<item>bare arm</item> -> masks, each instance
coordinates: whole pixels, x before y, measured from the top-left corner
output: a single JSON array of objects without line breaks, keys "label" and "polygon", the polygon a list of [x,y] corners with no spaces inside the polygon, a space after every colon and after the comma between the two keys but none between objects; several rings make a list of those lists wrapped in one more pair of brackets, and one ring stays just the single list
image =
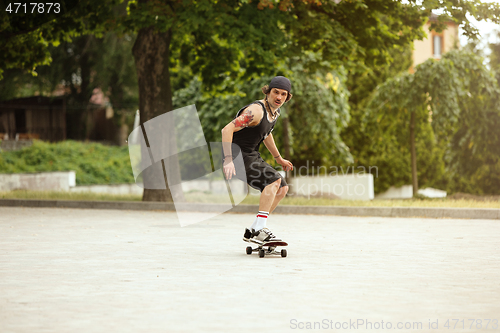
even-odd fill
[{"label": "bare arm", "polygon": [[276,146],[272,133],[268,135],[266,139],[263,141],[266,147],[271,153],[272,155],[275,159],[279,157],[280,155],[280,154]]},{"label": "bare arm", "polygon": [[224,163],[223,170],[225,175],[227,179],[231,179],[232,175],[236,175],[234,164],[232,161],[232,151],[231,147],[234,133],[246,127],[250,126],[254,126],[258,124],[262,118],[263,112],[261,108],[256,105],[251,105],[246,109],[236,118],[222,129],[222,141],[224,157]]},{"label": "bare arm", "polygon": [[225,158],[232,155],[231,145],[233,137],[233,133],[237,132],[246,127],[253,126],[257,125],[263,117],[263,112],[261,108],[257,105],[253,104],[246,109],[236,118],[225,126],[222,130],[222,137],[224,156]]},{"label": "bare arm", "polygon": [[266,147],[271,153],[275,159],[277,163],[281,165],[282,166],[284,171],[293,170],[293,164],[289,161],[285,159],[282,158],[277,148],[273,137],[270,133],[264,141],[263,141]]}]

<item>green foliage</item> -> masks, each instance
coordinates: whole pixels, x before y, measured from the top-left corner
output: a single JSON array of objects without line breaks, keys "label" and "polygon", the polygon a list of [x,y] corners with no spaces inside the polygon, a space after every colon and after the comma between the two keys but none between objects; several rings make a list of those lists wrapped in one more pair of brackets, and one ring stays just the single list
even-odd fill
[{"label": "green foliage", "polygon": [[[428,178],[428,184],[423,179],[425,185],[438,184],[453,192],[460,191],[471,193],[498,193],[498,185],[497,169],[500,156],[500,136],[497,131],[500,121],[500,112],[498,108],[499,88],[494,76],[483,64],[482,59],[473,53],[462,51],[450,51],[439,62],[431,59],[418,66],[414,74],[404,73],[379,86],[369,105],[370,112],[367,118],[367,127],[376,124],[382,128],[382,140],[393,137],[394,141],[406,155],[409,143],[409,120],[411,112],[415,112],[417,119],[417,133],[421,136],[426,131],[425,137],[434,135],[435,139],[424,145],[419,147],[417,142],[417,158],[420,167],[423,159],[427,170],[431,166],[432,176]],[[419,175],[425,174],[429,171],[422,172],[419,166]],[[443,174],[443,166],[447,167]]]},{"label": "green foliage", "polygon": [[83,192],[49,191],[14,190],[16,191],[0,192],[0,199],[26,199],[30,200],[34,199],[39,200],[64,200],[87,201],[141,201],[142,195],[127,194],[125,195],[116,195],[104,193]]},{"label": "green foliage", "polygon": [[293,90],[295,95],[286,107],[285,116],[289,118],[292,155],[297,167],[307,164],[307,161],[315,161],[317,165],[331,166],[336,160],[349,163],[353,160],[348,148],[343,141],[340,135],[342,131],[348,124],[350,117],[349,113],[350,109],[348,103],[349,93],[346,87],[346,74],[343,67],[336,71],[308,73],[299,66],[295,66],[291,77],[294,83]]},{"label": "green foliage", "polygon": [[1,18],[0,71],[10,68],[18,68],[34,73],[37,66],[50,63],[51,59],[47,47],[69,41],[79,35],[91,33],[98,37],[111,29],[121,34],[127,31],[134,33],[143,28],[152,28],[160,32],[173,31],[172,52],[180,51],[180,58],[184,65],[188,64],[203,80],[207,88],[213,84],[220,84],[226,76],[237,77],[243,73],[248,78],[263,73],[285,56],[300,56],[305,49],[321,55],[316,67],[323,67],[322,61],[328,61],[335,67],[375,67],[390,61],[390,52],[395,45],[403,46],[423,37],[422,25],[433,9],[443,12],[433,27],[442,28],[446,20],[453,19],[457,24],[464,23],[464,32],[471,37],[476,33],[469,23],[467,13],[480,20],[487,19],[498,22],[499,4],[483,4],[476,0],[467,2],[426,0],[422,2],[412,1],[406,3],[382,0],[368,1],[298,1],[282,0],[275,3],[267,1],[215,1],[211,0],[166,2],[158,1],[126,1],[68,0],[60,2],[63,8],[60,14],[9,15],[2,9]]},{"label": "green foliage", "polygon": [[[340,137],[341,130],[346,126],[349,120],[348,92],[345,86],[346,75],[343,71],[332,71],[325,74],[318,72],[310,75],[297,65],[297,69],[289,76],[292,82],[294,98],[282,108],[282,115],[279,119],[273,134],[279,148],[283,152],[284,148],[283,125],[284,118],[288,116],[290,129],[292,156],[296,166],[305,165],[307,160],[315,160],[318,164],[329,165],[334,160],[347,160],[351,158],[348,149]],[[264,76],[249,82],[239,81],[234,88],[239,92],[235,93],[228,92],[215,94],[203,93],[202,82],[198,79],[193,79],[187,88],[176,91],[173,99],[175,109],[190,104],[196,104],[207,141],[217,142],[221,140],[221,129],[233,119],[239,109],[251,102],[265,98],[260,88],[270,82],[272,76]],[[263,158],[271,160],[266,149],[262,149]]]},{"label": "green foliage", "polygon": [[[204,89],[217,89],[219,85],[224,85],[226,78],[247,81],[262,75],[270,75],[279,68],[285,68],[289,73],[298,62],[310,75],[317,72],[325,73],[334,70],[358,68],[386,63],[390,58],[389,51],[396,45],[407,45],[412,41],[423,37],[421,26],[425,16],[417,5],[411,6],[396,2],[389,4],[384,0],[364,2],[326,1],[319,4],[315,1],[280,1],[279,6],[263,5],[264,1],[256,2],[227,3],[218,1],[216,5],[208,1],[168,4],[157,3],[130,4],[128,25],[130,29],[153,24],[160,31],[172,30],[174,34],[172,51],[177,54],[181,64],[190,67],[195,75],[201,78]],[[305,59],[314,53],[314,59]],[[157,17],[159,11],[164,15]]]},{"label": "green foliage", "polygon": [[11,2],[7,2],[1,6],[0,19],[0,80],[4,70],[14,68],[21,69],[35,75],[37,66],[50,64],[52,60],[48,49],[50,45],[57,46],[60,42],[67,41],[78,35],[92,33],[99,36],[112,24],[115,6],[119,0],[100,1],[96,0],[62,0],[57,2],[62,5],[59,13],[54,12],[48,13],[46,8],[40,13],[37,8],[32,15],[31,7],[24,12],[24,8],[19,9],[18,14],[5,12],[6,6]]},{"label": "green foliage", "polygon": [[130,1],[128,7],[128,15],[121,17],[123,28],[129,31],[141,31],[141,29],[152,29],[161,33],[171,32],[172,39],[169,50],[174,57],[170,57],[169,61],[172,66],[176,63],[190,68],[194,76],[200,77],[204,83],[203,88],[207,90],[212,90],[223,84],[227,77],[236,78],[243,76],[247,79],[261,74],[267,69],[275,64],[284,51],[286,44],[284,31],[277,24],[288,14],[276,9],[258,10],[258,2],[223,1],[203,0],[201,1],[167,2],[153,1]]},{"label": "green foliage", "polygon": [[429,17],[432,11],[439,9],[440,14],[436,22],[431,22],[430,30],[441,31],[446,27],[447,22],[451,21],[461,26],[464,35],[473,40],[478,38],[479,34],[477,28],[470,22],[470,17],[474,17],[477,21],[489,20],[498,24],[500,20],[500,7],[498,3],[489,2],[483,3],[479,0],[461,1],[455,0],[447,1],[425,0],[423,1],[411,0],[410,3],[420,3],[423,10]]},{"label": "green foliage", "polygon": [[[349,101],[351,120],[348,126],[342,133],[342,137],[345,141],[354,159],[354,167],[364,167],[367,171],[372,167],[377,167],[371,169],[375,179],[374,185],[376,193],[384,191],[392,185],[401,185],[408,184],[409,179],[410,161],[407,149],[401,147],[394,133],[389,134],[384,126],[385,122],[368,117],[366,107],[378,85],[382,84],[387,80],[403,72],[407,72],[412,62],[412,53],[411,44],[403,47],[394,47],[389,53],[391,61],[387,64],[381,64],[363,72],[355,71],[349,71],[347,86],[350,93]],[[335,164],[343,165],[344,161],[339,161]],[[422,138],[416,137],[419,142]],[[421,162],[426,164],[426,159]]]},{"label": "green foliage", "polygon": [[[489,59],[489,63],[490,67],[495,73],[496,78],[499,83],[500,81],[500,43],[490,43],[489,46],[490,52]],[[497,30],[495,33],[496,37],[500,37],[500,31]]]},{"label": "green foliage", "polygon": [[138,86],[134,60],[130,50],[135,40],[135,35],[125,35],[119,36],[114,33],[106,33],[101,39],[91,35],[80,36],[73,38],[71,42],[63,42],[57,47],[48,47],[53,63],[49,66],[40,66],[36,77],[17,69],[6,70],[4,79],[0,81],[0,100],[5,100],[36,95],[49,96],[53,95],[54,91],[65,92],[68,126],[68,136],[72,139],[85,139],[90,132],[85,118],[93,111],[88,104],[94,88],[101,88],[105,96],[107,96],[114,110],[115,123],[119,126],[123,123],[130,125],[133,123],[133,117],[138,107]]},{"label": "green foliage", "polygon": [[67,171],[71,170],[76,171],[76,185],[109,184],[135,183],[130,165],[130,161],[127,147],[106,146],[95,143],[84,143],[73,141],[66,141],[58,143],[50,143],[39,141],[34,141],[33,145],[17,151],[3,152],[0,155],[0,173],[24,173],[58,171]]},{"label": "green foliage", "polygon": [[[374,137],[374,141],[370,143],[370,148],[374,153],[372,156],[364,157],[367,161],[365,167],[376,166],[376,172],[372,172],[374,175],[374,187],[376,194],[386,190],[391,186],[399,186],[411,184],[411,162],[410,155],[409,136],[402,142],[398,137],[398,132],[402,131],[407,133],[407,128],[402,127],[400,123],[393,128],[387,128],[383,121],[377,132],[373,128],[369,130],[373,133],[377,133]],[[422,131],[417,132],[416,141],[418,173],[419,184],[423,187],[430,187],[443,188],[443,184],[445,176],[445,164],[444,159],[445,149],[439,145],[433,133],[430,123],[425,119],[419,119],[419,126]]]},{"label": "green foliage", "polygon": [[[422,25],[433,10],[440,9],[442,14],[432,27],[439,29],[448,18],[464,26],[466,35],[473,36],[475,31],[468,22],[467,12],[476,18],[499,21],[500,6],[496,4],[482,4],[478,1],[436,1],[432,0],[403,2],[382,0],[366,1],[289,1],[215,1],[211,0],[167,2],[159,1],[127,1],[127,9],[115,6],[122,1],[83,0],[70,13],[20,31],[15,31],[15,22],[5,15],[1,17],[0,71],[11,67],[34,72],[34,67],[51,62],[47,47],[61,43],[75,43],[84,50],[99,38],[85,36],[77,40],[76,35],[91,33],[101,38],[107,30],[133,35],[144,28],[173,33],[171,45],[161,56],[172,70],[172,86],[178,89],[174,102],[183,105],[198,103],[203,125],[208,129],[207,138],[219,138],[219,132],[241,106],[262,96],[254,93],[263,81],[276,74],[284,74],[292,78],[298,93],[283,113],[291,121],[292,149],[299,160],[312,159],[322,163],[349,162],[349,151],[340,136],[349,119],[348,93],[344,70],[359,73],[385,66],[394,58],[395,47],[402,49],[413,41],[423,37]],[[432,127],[437,141],[444,140],[455,131],[460,120],[455,113],[465,95],[455,93],[453,77],[442,90],[429,91],[433,86],[424,86],[423,79],[441,82],[440,76],[447,76],[454,60],[446,60],[441,67],[430,63],[424,77],[402,76],[390,82],[396,90],[406,85],[412,102],[405,106],[402,100],[397,101],[389,92],[386,97],[394,99],[388,104],[383,101],[385,113],[373,114],[364,128],[389,120],[387,134],[381,135],[384,142],[404,142],[406,125],[404,112],[418,108],[420,127],[425,128],[427,105],[434,111]],[[97,86],[101,72],[113,82],[119,82],[120,73],[105,73],[109,66],[100,67],[94,62],[101,55],[82,52],[79,65],[81,86],[75,85],[75,105],[82,105],[89,99],[92,88]],[[354,150],[370,141],[370,137],[350,128],[346,133],[359,133],[348,145]],[[361,124],[364,116],[359,103],[352,109],[354,124]],[[372,152],[381,157],[381,149],[375,149],[357,158],[359,163]],[[338,79],[339,89],[335,91],[329,86],[330,78]],[[110,57],[107,61],[120,64],[120,58]],[[159,96],[171,96],[169,91],[160,91]],[[129,73],[130,62],[121,68]],[[190,76],[200,78],[201,82],[190,80]],[[110,85],[112,93],[121,90]],[[82,119],[82,114],[75,114],[74,119]],[[453,101],[446,96],[459,96]],[[474,144],[481,131],[474,135]],[[280,134],[281,129],[278,125],[275,133]],[[74,70],[68,82],[73,82]],[[353,92],[355,98],[363,93]],[[65,66],[58,61],[55,66]]]},{"label": "green foliage", "polygon": [[379,66],[390,61],[390,50],[395,46],[406,46],[414,40],[423,38],[423,32],[421,27],[426,15],[416,3],[404,4],[398,1],[381,1],[341,1],[337,4],[333,1],[325,1],[319,6],[299,2],[294,3],[297,19],[287,27],[294,34],[295,42],[291,47],[291,54],[296,55],[302,54],[304,50],[309,50],[321,55],[317,65],[321,67],[321,61],[329,61],[336,67],[343,67],[349,70],[354,68],[366,70],[366,68]]}]

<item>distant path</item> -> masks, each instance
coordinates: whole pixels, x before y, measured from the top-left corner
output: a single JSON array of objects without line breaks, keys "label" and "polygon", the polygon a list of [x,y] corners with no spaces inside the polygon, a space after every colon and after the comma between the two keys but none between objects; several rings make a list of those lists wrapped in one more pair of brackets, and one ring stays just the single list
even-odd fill
[{"label": "distant path", "polygon": [[[498,220],[371,218],[299,215],[271,215],[268,224],[275,233],[289,242],[288,258],[247,256],[245,252],[246,243],[241,240],[244,228],[253,221],[254,214],[224,214],[207,222],[179,228],[174,212],[0,207],[0,332],[135,332],[264,332],[327,331],[299,329],[315,322],[328,327],[369,321],[373,326],[390,323],[393,329],[366,330],[366,326],[357,326],[357,332],[428,332],[429,319],[434,323],[438,320],[439,329],[431,332],[498,332],[500,328],[500,224]],[[446,319],[464,319],[465,329],[446,329]],[[410,325],[422,322],[422,329],[394,330],[398,323]],[[469,319],[482,319],[483,329],[469,329]],[[498,330],[485,330],[486,319],[497,319]]]}]

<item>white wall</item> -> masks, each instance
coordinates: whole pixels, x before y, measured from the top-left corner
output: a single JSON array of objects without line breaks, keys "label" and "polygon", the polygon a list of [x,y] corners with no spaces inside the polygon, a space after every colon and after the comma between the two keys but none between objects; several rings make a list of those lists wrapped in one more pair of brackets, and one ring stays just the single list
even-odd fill
[{"label": "white wall", "polygon": [[290,182],[290,191],[295,195],[305,196],[309,197],[314,196],[335,196],[345,200],[370,200],[374,199],[374,191],[373,174],[355,174],[353,175],[323,176],[301,176],[292,178]]},{"label": "white wall", "polygon": [[376,198],[379,199],[409,199],[413,197],[413,189],[412,185],[403,185],[405,186],[397,187],[391,186],[388,190],[384,192],[377,195]]},{"label": "white wall", "polygon": [[115,185],[100,185],[78,186],[70,188],[70,192],[87,192],[104,194],[123,195],[133,194],[134,195],[143,195],[143,188],[135,184],[117,184]]},{"label": "white wall", "polygon": [[23,190],[56,191],[68,191],[71,187],[75,186],[76,180],[76,175],[75,171],[60,171],[58,172],[49,172],[14,174],[0,174],[0,191],[9,191],[22,189]]},{"label": "white wall", "polygon": [[[413,185],[403,185],[405,186],[397,187],[392,186],[385,192],[381,193],[376,196],[376,199],[411,199],[413,196]],[[430,198],[442,198],[447,196],[447,192],[442,190],[432,188],[418,189],[418,194],[420,194]]]}]

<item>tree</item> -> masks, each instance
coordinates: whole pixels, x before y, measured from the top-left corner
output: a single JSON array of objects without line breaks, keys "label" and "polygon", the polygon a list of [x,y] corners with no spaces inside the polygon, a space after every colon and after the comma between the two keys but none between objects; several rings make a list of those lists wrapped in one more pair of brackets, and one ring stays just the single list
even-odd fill
[{"label": "tree", "polygon": [[[330,164],[335,158],[348,160],[351,156],[340,136],[340,132],[346,125],[349,119],[348,92],[345,86],[345,74],[341,72],[315,73],[308,73],[298,69],[290,76],[293,86],[294,98],[282,108],[280,120],[274,129],[275,139],[284,156],[293,157],[294,163],[297,167],[308,165],[309,161],[315,161],[317,166]],[[263,95],[260,88],[269,83],[273,76],[263,76],[250,82],[239,82],[236,87],[237,93],[204,94],[202,81],[197,78],[193,79],[189,86],[174,93],[173,103],[176,108],[193,103],[197,105],[201,120],[202,127],[207,130],[205,134],[207,141],[220,141],[220,129],[232,119],[240,108],[258,99],[262,99]],[[262,153],[263,158],[268,160],[272,163],[272,156],[264,149]]]},{"label": "tree", "polygon": [[[373,118],[380,122],[385,122],[386,126],[399,129],[387,132],[396,136],[399,143],[408,142],[411,151],[413,190],[415,195],[418,188],[417,173],[416,144],[415,135],[424,128],[423,124],[430,123],[438,141],[448,143],[452,137],[455,144],[455,151],[463,151],[468,142],[471,146],[477,145],[474,150],[470,151],[471,155],[477,157],[481,150],[484,155],[491,147],[491,139],[496,136],[491,127],[491,119],[498,119],[499,111],[496,102],[498,94],[498,86],[493,76],[482,63],[482,59],[470,52],[450,51],[439,61],[430,59],[416,67],[415,74],[404,73],[394,78],[390,79],[378,88],[369,105]],[[451,158],[457,159],[450,150]],[[408,130],[400,130],[401,127]]]},{"label": "tree", "polygon": [[[346,77],[345,70],[340,67],[337,71],[309,73],[298,70],[292,76],[296,98],[291,100],[290,105],[286,106],[286,118],[290,126],[291,148],[295,165],[299,167],[308,165],[307,161],[316,162],[316,166],[325,165],[330,165],[336,160],[351,162],[352,157],[347,147],[341,138],[340,134],[347,125],[350,119],[348,99],[349,93],[345,85]],[[282,135],[286,139],[288,135]]]},{"label": "tree", "polygon": [[[374,184],[376,192],[381,192],[393,185],[397,186],[411,183],[411,163],[407,157],[410,155],[405,146],[398,142],[398,122],[390,123],[384,120],[380,113],[374,114],[367,113],[367,105],[371,99],[377,87],[389,79],[409,70],[412,63],[412,52],[411,45],[401,46],[390,50],[391,62],[373,67],[363,72],[351,70],[348,76],[347,86],[350,93],[349,101],[351,120],[342,135],[354,159],[352,168],[358,170],[365,169],[370,170],[377,179]],[[439,165],[439,159],[430,158],[427,153],[427,156],[419,155],[419,174],[433,166]],[[432,129],[421,132],[417,139],[418,145],[424,144],[428,147],[435,145],[426,135],[432,133]],[[439,173],[434,170],[431,174],[439,179]],[[437,151],[432,150],[435,156]],[[337,163],[342,164],[342,160]]]},{"label": "tree", "polygon": [[24,70],[36,75],[36,66],[51,64],[51,59],[49,49],[50,45],[57,46],[60,42],[69,41],[74,37],[84,34],[93,34],[100,37],[107,29],[115,14],[114,10],[118,0],[101,1],[93,0],[62,0],[53,5],[39,3],[34,7],[31,3],[25,7],[12,2],[5,2],[1,9],[0,18],[0,80],[4,70],[15,68]]},{"label": "tree", "polygon": [[[136,37],[132,35],[117,36],[114,32],[108,32],[101,38],[97,38],[93,35],[87,35],[75,37],[69,42],[62,42],[56,47],[52,46],[48,49],[52,60],[52,64],[38,67],[36,76],[13,69],[4,71],[4,79],[0,81],[0,100],[37,95],[53,96],[54,92],[64,92],[67,106],[68,132],[69,138],[79,140],[88,139],[92,129],[91,117],[92,111],[89,101],[95,88],[101,88],[103,92],[109,99],[114,111],[114,119],[117,126],[133,122],[133,116],[138,107],[137,81],[133,57],[130,51]],[[121,143],[125,144],[126,137],[121,139]]]},{"label": "tree", "polygon": [[[125,22],[129,29],[138,30],[138,37],[134,49],[140,89],[141,122],[172,109],[172,96],[170,78],[170,53],[177,46],[181,51],[181,57],[195,72],[199,73],[206,89],[211,89],[228,77],[236,81],[248,79],[264,73],[284,62],[284,54],[289,59],[300,56],[307,50],[317,55],[315,62],[309,62],[307,70],[315,72],[322,69],[332,69],[346,62],[350,65],[362,66],[368,52],[377,61],[384,61],[389,48],[394,44],[406,43],[422,34],[419,9],[394,2],[388,6],[382,1],[348,3],[287,1],[280,2],[278,8],[266,0],[258,3],[224,1],[215,3],[209,0],[185,3],[165,3],[145,0],[129,3],[129,15]],[[168,190],[159,194],[146,190],[144,200],[172,200]],[[366,17],[365,27],[353,22],[354,15]],[[381,20],[382,14],[393,14],[388,25]]]},{"label": "tree", "polygon": [[[114,3],[102,3],[93,8],[106,7],[97,15],[84,15],[90,6],[78,6],[73,19],[68,21],[74,32],[92,28],[96,34],[110,27],[119,31],[137,32],[138,37],[133,48],[140,90],[139,99],[142,123],[172,109],[172,86],[170,70],[177,61],[170,56],[179,52],[183,64],[188,64],[195,73],[199,74],[204,84],[204,89],[213,90],[228,78],[234,81],[245,80],[266,74],[282,65],[291,68],[294,63],[287,63],[287,59],[299,59],[306,51],[316,54],[316,60],[303,69],[312,73],[353,68],[361,69],[387,62],[390,58],[389,51],[396,45],[404,45],[423,37],[422,24],[432,9],[443,8],[442,18],[454,18],[458,22],[467,21],[465,14],[471,11],[477,17],[496,17],[498,6],[494,5],[484,6],[478,1],[464,3],[456,1],[425,1],[421,4],[414,1],[404,4],[398,1],[375,0],[369,1],[322,1],[317,0],[299,1],[284,0],[274,3],[267,0],[261,0],[257,3],[244,0],[236,1],[217,1],[209,0],[177,2],[153,0],[129,1],[126,14],[112,17]],[[169,189],[161,192],[145,191],[144,200],[172,200]],[[54,27],[63,23],[66,18],[57,19],[44,29],[54,33]],[[468,33],[474,32],[466,23],[465,28]],[[22,67],[26,64],[15,64]]]},{"label": "tree", "polygon": [[482,58],[477,55],[467,62],[453,59],[457,67],[468,74],[468,92],[466,97],[460,99],[461,108],[462,112],[457,124],[457,129],[450,141],[449,167],[451,178],[449,189],[455,192],[464,192],[478,194],[500,194],[500,133],[498,129],[500,125],[499,96],[499,85],[496,61],[498,55],[494,47],[490,56],[490,65],[493,70],[489,70],[482,62]]},{"label": "tree", "polygon": [[[375,192],[382,192],[392,185],[403,185],[411,182],[411,168],[410,153],[405,145],[397,141],[397,137],[386,132],[394,128],[388,124],[384,126],[383,118],[371,118],[366,106],[370,100],[377,86],[382,84],[388,79],[408,70],[411,66],[411,44],[401,46],[396,46],[389,51],[390,63],[370,62],[374,65],[367,66],[364,70],[349,70],[348,88],[351,95],[349,99],[351,120],[348,126],[342,134],[354,158],[354,166],[377,166],[374,176],[379,178],[375,183]],[[443,23],[450,19],[458,24],[462,23],[465,27],[465,33],[472,41],[478,32],[467,22],[463,13],[468,12],[477,18],[491,17],[495,21],[498,17],[498,8],[492,8],[488,9],[490,5],[477,2],[462,3],[452,2],[433,2],[428,1],[421,5],[427,16],[434,9],[441,6],[440,21],[431,24],[433,29],[443,28]],[[438,143],[436,138],[424,137],[424,133],[431,134],[433,129],[417,132],[416,143],[416,149],[420,152],[417,157],[419,166],[418,177],[428,186],[443,186],[444,168],[445,161],[443,157],[445,148]],[[429,124],[427,119],[422,119],[420,124],[426,128]],[[427,21],[425,16],[422,22]],[[432,150],[433,154],[429,155]]]}]

